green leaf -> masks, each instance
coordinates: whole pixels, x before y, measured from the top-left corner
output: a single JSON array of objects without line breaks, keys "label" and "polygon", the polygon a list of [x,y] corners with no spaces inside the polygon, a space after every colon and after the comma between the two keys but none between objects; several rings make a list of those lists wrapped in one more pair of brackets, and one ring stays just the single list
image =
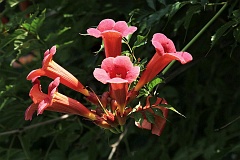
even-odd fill
[{"label": "green leaf", "polygon": [[21,29],[16,29],[13,34],[11,34],[4,39],[0,41],[0,48],[3,48],[12,42],[16,40],[21,40],[25,39],[25,38],[27,35],[28,34],[25,30]]},{"label": "green leaf", "polygon": [[233,14],[234,18],[234,20],[236,20],[239,24],[240,20],[240,9],[236,10],[234,10],[232,14]]},{"label": "green leaf", "polygon": [[234,32],[233,30],[233,35],[236,41],[239,42],[240,42],[240,26],[236,27],[238,28],[235,28]]},{"label": "green leaf", "polygon": [[139,92],[138,96],[136,97],[138,98],[142,96],[148,96],[149,95],[149,91],[148,91],[144,88],[142,88]]},{"label": "green leaf", "polygon": [[0,111],[6,106],[8,105],[6,104],[9,104],[17,99],[13,97],[9,98],[11,97],[7,97],[5,98],[4,99],[0,106]]},{"label": "green leaf", "polygon": [[53,33],[50,33],[45,39],[45,41],[54,41],[58,40],[60,35],[61,35],[67,31],[68,31],[72,28],[70,27],[65,27],[61,29],[60,29],[57,31]]},{"label": "green leaf", "polygon": [[177,2],[172,5],[171,6],[169,10],[168,20],[170,20],[177,12],[179,10],[188,3],[181,2]]},{"label": "green leaf", "polygon": [[166,0],[158,0],[159,3],[166,5]]},{"label": "green leaf", "polygon": [[226,23],[220,27],[212,37],[211,39],[212,43],[211,47],[215,45],[218,40],[224,35],[226,31],[232,27],[232,26],[236,24],[236,22],[232,21],[230,21]]},{"label": "green leaf", "polygon": [[139,66],[141,71],[143,71],[145,69],[145,65],[148,61],[147,58],[145,58],[141,60],[138,64],[138,66]]},{"label": "green leaf", "polygon": [[135,49],[141,46],[146,44],[147,42],[147,36],[143,36],[139,35],[137,36],[137,40],[136,40],[132,49],[134,52],[134,48]]},{"label": "green leaf", "polygon": [[185,22],[184,23],[184,27],[187,31],[189,27],[189,25],[194,14],[199,13],[201,10],[202,6],[201,5],[197,5],[195,6],[191,6],[186,13]]},{"label": "green leaf", "polygon": [[[46,10],[43,10],[41,14],[37,17],[32,20],[31,23],[23,23],[22,26],[24,28],[30,32],[30,33],[37,34],[37,33],[39,29],[43,23],[43,22],[45,19],[45,14]],[[33,15],[32,17],[34,17]]]},{"label": "green leaf", "polygon": [[158,108],[152,108],[151,106],[151,108],[155,114],[159,116],[164,118],[162,110]]},{"label": "green leaf", "polygon": [[10,7],[13,7],[17,5],[20,1],[18,0],[8,0],[7,2],[9,3]]},{"label": "green leaf", "polygon": [[144,112],[145,114],[148,122],[149,122],[154,124],[155,122],[155,118],[153,114],[150,112],[146,111]]},{"label": "green leaf", "polygon": [[163,82],[164,81],[160,78],[158,77],[154,79],[149,83],[147,84],[147,88],[149,91],[150,93],[154,88],[154,87]]},{"label": "green leaf", "polygon": [[153,97],[149,97],[149,101],[150,105],[155,104],[157,100],[158,97],[154,96]]},{"label": "green leaf", "polygon": [[149,28],[160,21],[163,17],[167,16],[167,13],[168,15],[170,9],[170,5],[166,6],[166,7],[161,9],[157,11],[152,14],[149,15],[147,19],[147,26],[145,27],[149,27]]},{"label": "green leaf", "polygon": [[175,108],[168,104],[161,104],[161,106],[173,111],[178,114],[184,117],[185,118],[187,117],[185,116],[176,110]]},{"label": "green leaf", "polygon": [[149,7],[153,9],[154,10],[156,10],[156,1],[154,0],[146,0]]},{"label": "green leaf", "polygon": [[135,112],[132,114],[134,119],[135,119],[135,121],[141,125],[142,125],[143,120],[143,116],[141,112]]},{"label": "green leaf", "polygon": [[52,150],[49,155],[48,157],[51,157],[48,159],[53,160],[65,160],[66,159],[66,155],[64,151],[57,149],[53,150]]}]

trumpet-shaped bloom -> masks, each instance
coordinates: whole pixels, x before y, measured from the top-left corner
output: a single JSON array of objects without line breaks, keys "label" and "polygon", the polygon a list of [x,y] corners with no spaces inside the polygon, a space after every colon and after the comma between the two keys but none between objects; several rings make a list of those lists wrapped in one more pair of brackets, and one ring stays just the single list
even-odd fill
[{"label": "trumpet-shaped bloom", "polygon": [[75,77],[70,73],[62,67],[56,63],[52,60],[54,53],[55,55],[56,50],[56,46],[54,46],[49,50],[47,50],[44,54],[44,59],[42,64],[42,68],[34,70],[28,74],[27,79],[27,80],[31,80],[37,77],[44,76],[50,77],[50,78],[54,79],[58,77],[60,77],[60,82],[68,87],[81,93],[85,95],[86,96],[90,96],[89,91],[78,81],[76,77]]},{"label": "trumpet-shaped bloom", "polygon": [[138,76],[140,71],[140,67],[136,66],[133,66],[133,65],[128,56],[119,56],[117,57],[110,57],[106,58],[102,61],[101,68],[96,68],[93,73],[93,74],[96,79],[104,84],[109,83],[131,83],[135,80],[136,80]]},{"label": "trumpet-shaped bloom", "polygon": [[152,58],[147,65],[139,80],[139,81],[134,89],[135,91],[139,91],[144,85],[150,81],[168,65],[171,61],[176,60],[180,61],[183,65],[184,64],[192,60],[192,55],[187,52],[177,52],[173,42],[169,39],[163,34],[159,33],[155,33],[157,34],[154,34],[152,39],[152,43],[156,50],[156,52],[154,56]]},{"label": "trumpet-shaped bloom", "polygon": [[130,34],[134,33],[137,29],[137,27],[132,26],[128,27],[127,23],[125,21],[121,21],[115,22],[114,20],[110,19],[105,19],[100,22],[97,28],[89,28],[87,31],[88,34],[97,38],[102,37],[103,39],[104,44],[105,52],[106,57],[113,57],[120,56],[121,54],[121,44],[122,38],[127,36]]},{"label": "trumpet-shaped bloom", "polygon": [[116,57],[110,57],[106,58],[102,61],[101,68],[96,68],[93,73],[94,77],[99,81],[103,83],[103,84],[110,83],[110,96],[117,101],[120,114],[123,115],[124,110],[125,106],[128,88],[128,84],[132,83],[135,79],[136,80],[140,72],[140,67],[136,66],[133,66],[132,62],[131,62],[129,57],[125,56],[118,56]]},{"label": "trumpet-shaped bloom", "polygon": [[94,121],[99,121],[97,116],[96,114],[92,112],[79,102],[62,94],[57,91],[57,88],[60,82],[60,78],[58,77],[52,82],[51,82],[48,88],[48,94],[42,93],[40,83],[38,79],[34,79],[33,82],[33,86],[31,90],[30,91],[29,96],[32,98],[33,102],[27,109],[25,113],[25,120],[31,120],[34,113],[36,110],[38,115],[43,113],[44,110],[46,110],[64,113],[75,114],[79,115]]},{"label": "trumpet-shaped bloom", "polygon": [[[154,134],[160,136],[164,128],[166,123],[166,119],[168,114],[168,109],[160,106],[162,105],[160,104],[167,104],[167,103],[164,99],[160,98],[157,98],[156,102],[154,104],[150,105],[149,98],[151,97],[147,97],[147,99],[146,106],[141,109],[140,111],[143,114],[144,118],[141,125],[139,122],[135,122],[135,124],[137,127],[149,130],[151,130],[153,135]],[[144,111],[147,111],[153,114],[154,116],[154,123],[151,123],[147,121],[146,116],[144,113]],[[162,117],[158,115],[156,115],[152,109],[160,109],[162,112],[164,117]]]}]

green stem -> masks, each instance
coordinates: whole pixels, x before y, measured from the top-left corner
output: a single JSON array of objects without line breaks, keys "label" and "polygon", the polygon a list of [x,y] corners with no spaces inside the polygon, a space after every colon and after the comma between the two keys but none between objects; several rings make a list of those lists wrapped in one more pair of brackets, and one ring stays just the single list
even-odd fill
[{"label": "green stem", "polygon": [[[200,31],[195,36],[182,50],[183,51],[185,51],[197,40],[210,25],[215,21],[220,14],[224,11],[227,6],[227,2],[225,2],[223,6],[215,15]],[[171,62],[162,72],[163,76],[165,74],[176,61],[177,60],[175,60]]]}]

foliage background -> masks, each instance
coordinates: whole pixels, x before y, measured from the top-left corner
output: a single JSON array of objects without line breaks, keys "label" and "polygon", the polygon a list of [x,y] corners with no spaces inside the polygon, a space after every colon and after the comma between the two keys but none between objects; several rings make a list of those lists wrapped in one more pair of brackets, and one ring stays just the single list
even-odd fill
[{"label": "foliage background", "polygon": [[[221,0],[194,0],[190,1],[160,0],[105,1],[95,0],[68,1],[62,0],[55,1],[51,0],[30,0],[31,5],[25,11],[20,11],[18,0],[1,1],[1,17],[7,17],[10,21],[6,24],[1,24],[0,51],[0,159],[8,160],[42,159],[46,160],[107,159],[112,149],[111,145],[118,141],[120,135],[115,135],[103,130],[80,117],[74,116],[59,120],[62,114],[50,112],[46,112],[42,115],[33,118],[32,122],[24,121],[24,110],[32,103],[28,95],[31,85],[26,79],[27,74],[32,70],[40,67],[44,51],[54,45],[58,47],[54,60],[76,76],[82,83],[91,87],[99,94],[106,88],[92,77],[93,69],[100,64],[103,58],[103,53],[95,54],[99,49],[102,41],[89,36],[80,36],[79,32],[84,34],[88,28],[97,25],[102,19],[111,18],[117,21],[121,20],[130,21],[132,25],[137,26],[138,30],[131,39],[132,46],[136,39],[136,35],[146,36],[147,40],[146,44],[135,50],[135,56],[142,59],[149,58],[155,53],[150,41],[154,33],[159,32],[164,33],[174,41],[178,50],[182,49],[203,27],[224,5]],[[171,112],[168,118],[169,120],[162,135],[158,137],[146,130],[142,130],[135,127],[133,121],[129,120],[126,134],[117,147],[112,159],[147,159],[180,160],[193,160],[214,159],[235,160],[240,159],[240,129],[239,124],[240,108],[240,87],[239,82],[240,76],[239,53],[240,31],[240,0],[230,0],[223,11],[203,33],[187,50],[193,55],[194,61],[183,66],[176,63],[164,76],[166,83],[158,88],[159,95],[166,98],[168,102],[188,118],[183,118],[175,113]],[[21,56],[28,55],[31,51],[35,56],[34,60],[30,63],[24,65],[20,68],[12,68],[12,62]],[[81,95],[61,85],[59,91],[82,102],[86,102]],[[42,87],[46,91],[49,81],[46,77],[43,82]],[[47,124],[42,123],[53,119],[57,120]],[[25,16],[31,13],[30,17]],[[41,125],[36,127],[36,123]]]}]

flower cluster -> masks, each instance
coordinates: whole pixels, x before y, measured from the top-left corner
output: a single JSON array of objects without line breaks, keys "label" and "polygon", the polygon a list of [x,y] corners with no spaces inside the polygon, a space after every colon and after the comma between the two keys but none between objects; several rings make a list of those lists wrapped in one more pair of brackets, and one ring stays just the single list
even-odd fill
[{"label": "flower cluster", "polygon": [[[137,29],[136,27],[128,26],[126,22],[122,21],[116,22],[110,19],[105,19],[100,22],[97,28],[91,28],[87,30],[87,33],[92,36],[103,39],[105,54],[105,58],[102,62],[100,68],[95,68],[92,75],[101,83],[109,85],[109,90],[104,92],[102,95],[96,95],[93,91],[89,91],[78,79],[55,62],[53,60],[53,56],[56,52],[56,47],[54,46],[45,52],[43,61],[42,68],[34,70],[27,75],[27,79],[32,81],[33,86],[29,94],[33,102],[27,109],[25,113],[25,120],[31,120],[34,113],[36,110],[38,115],[43,113],[44,110],[54,111],[63,113],[76,114],[88,119],[100,127],[111,130],[113,132],[119,132],[119,126],[122,127],[126,122],[127,118],[134,118],[133,114],[137,113],[141,115],[139,120],[135,119],[136,126],[140,128],[151,130],[153,134],[160,135],[165,125],[168,113],[168,109],[164,107],[167,103],[165,99],[149,95],[147,96],[145,106],[140,103],[136,106],[132,106],[132,101],[138,99],[138,95],[141,88],[154,79],[171,61],[176,60],[184,64],[192,60],[192,56],[186,52],[177,52],[173,42],[163,34],[159,33],[153,34],[152,43],[156,50],[156,52],[140,75],[140,67],[132,62],[130,57],[122,55],[122,39],[134,33]],[[58,92],[58,86],[60,83],[84,95],[89,102],[96,106],[95,110],[91,110],[78,101],[62,94]],[[40,82],[38,78],[42,76],[46,76],[54,80],[49,85],[47,94],[42,92]],[[154,121],[149,121],[148,114],[152,115]],[[155,98],[154,103],[150,102]]]}]

